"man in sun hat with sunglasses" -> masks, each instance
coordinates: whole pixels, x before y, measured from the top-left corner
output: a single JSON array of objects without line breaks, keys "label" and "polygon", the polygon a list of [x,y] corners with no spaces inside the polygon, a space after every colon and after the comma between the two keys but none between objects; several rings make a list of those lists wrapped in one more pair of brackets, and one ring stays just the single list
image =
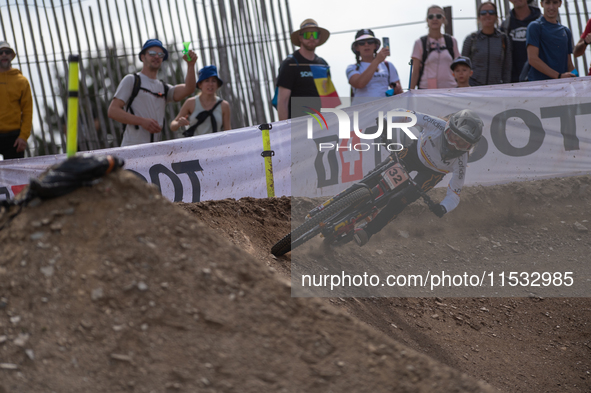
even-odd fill
[{"label": "man in sun hat with sunglasses", "polygon": [[305,115],[305,111],[291,114],[291,97],[313,97],[306,105],[319,110],[322,105],[322,96],[338,97],[334,88],[328,88],[329,92],[325,94],[327,89],[325,84],[325,92],[319,92],[318,85],[315,80],[319,73],[324,73],[325,81],[319,84],[328,83],[332,86],[327,62],[315,54],[316,48],[324,44],[328,39],[330,35],[329,31],[318,26],[317,22],[312,19],[306,19],[301,23],[300,28],[292,33],[290,38],[293,45],[300,48],[287,57],[281,64],[277,81],[278,93],[277,108],[280,120],[285,120],[293,117]]},{"label": "man in sun hat with sunglasses", "polygon": [[11,63],[17,55],[6,41],[0,41],[0,153],[6,159],[23,158],[32,127],[33,104],[30,86],[28,80],[22,74],[20,70],[11,67]]},{"label": "man in sun hat with sunglasses", "polygon": [[[127,146],[159,141],[161,140],[161,131],[164,123],[166,103],[177,102],[185,98],[194,91],[196,82],[195,67],[197,56],[192,50],[182,57],[189,64],[184,84],[173,86],[158,80],[157,75],[164,61],[168,60],[169,52],[158,39],[149,39],[144,44],[139,54],[139,60],[144,63],[140,74],[132,74],[126,75],[119,85],[108,111],[109,117],[126,125],[121,146]],[[134,87],[137,94],[134,96]]]}]

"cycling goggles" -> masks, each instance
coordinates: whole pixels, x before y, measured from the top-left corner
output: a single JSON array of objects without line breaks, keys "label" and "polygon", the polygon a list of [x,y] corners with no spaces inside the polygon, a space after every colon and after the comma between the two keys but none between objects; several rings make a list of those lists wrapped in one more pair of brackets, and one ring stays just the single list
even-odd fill
[{"label": "cycling goggles", "polygon": [[441,14],[429,14],[428,17],[429,20],[436,18],[437,19],[442,19],[443,17],[443,15]]},{"label": "cycling goggles", "polygon": [[474,146],[470,143],[463,139],[462,137],[457,134],[453,132],[451,128],[447,128],[444,133],[446,139],[448,143],[454,146],[457,150],[468,151]]},{"label": "cycling goggles", "polygon": [[304,37],[303,38],[307,40],[311,38],[316,39],[320,38],[319,37],[319,32],[317,31],[307,31],[309,32],[304,32],[300,34]]},{"label": "cycling goggles", "polygon": [[8,49],[2,49],[4,50],[0,50],[0,55],[12,55],[14,52],[12,50]]}]

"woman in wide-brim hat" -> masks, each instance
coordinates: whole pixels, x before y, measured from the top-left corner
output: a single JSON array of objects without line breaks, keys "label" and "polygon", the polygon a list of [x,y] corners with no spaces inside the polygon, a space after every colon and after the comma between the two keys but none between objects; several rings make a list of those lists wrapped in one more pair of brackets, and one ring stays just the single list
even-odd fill
[{"label": "woman in wide-brim hat", "polygon": [[356,64],[352,64],[348,66],[346,72],[348,80],[352,88],[353,103],[367,102],[373,100],[386,97],[386,92],[392,88],[391,93],[397,94],[401,94],[403,91],[399,81],[399,77],[396,69],[392,63],[386,61],[386,57],[390,55],[390,51],[388,47],[384,47],[380,51],[381,41],[375,37],[373,31],[369,29],[362,29],[356,33],[354,42],[352,43],[351,48],[356,57]]},{"label": "woman in wide-brim hat", "polygon": [[217,96],[218,89],[223,85],[223,81],[219,78],[216,66],[210,65],[199,70],[196,86],[201,92],[198,96],[189,98],[183,105],[178,115],[171,123],[170,127],[172,131],[176,131],[181,127],[188,126],[191,131],[187,134],[183,133],[184,136],[192,136],[218,132],[223,130],[226,131],[231,129],[230,120],[231,116],[229,103]]},{"label": "woman in wide-brim hat", "polygon": [[317,23],[314,19],[305,19],[301,24],[299,30],[292,32],[290,37],[293,45],[298,47],[301,46],[299,35],[305,31],[318,31],[318,35],[319,43],[315,46],[320,46],[324,44],[328,39],[331,33],[326,29],[319,27]]}]

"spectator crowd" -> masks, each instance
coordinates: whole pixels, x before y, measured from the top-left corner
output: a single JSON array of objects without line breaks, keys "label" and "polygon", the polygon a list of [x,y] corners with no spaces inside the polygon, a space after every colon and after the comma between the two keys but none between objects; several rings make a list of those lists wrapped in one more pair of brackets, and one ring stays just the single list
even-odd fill
[{"label": "spectator crowd", "polygon": [[[415,41],[412,52],[410,89],[429,89],[479,86],[574,77],[578,75],[571,55],[581,56],[591,41],[591,19],[575,47],[570,29],[557,21],[562,0],[541,0],[539,6],[528,4],[528,0],[510,0],[514,5],[508,17],[501,23],[495,3],[488,1],[481,3],[477,11],[479,29],[464,38],[460,53],[457,39],[441,31],[447,22],[443,7],[434,5],[427,8],[426,19],[428,33]],[[281,65],[277,81],[278,87],[278,111],[280,121],[299,115],[290,113],[292,97],[316,97],[309,101],[311,107],[326,107],[321,99],[333,93],[330,70],[319,74],[318,69],[328,70],[328,63],[316,54],[316,49],[328,40],[330,33],[327,29],[321,28],[313,19],[307,19],[291,36],[292,43],[300,48],[285,59]],[[362,29],[356,32],[351,48],[355,56],[355,63],[348,66],[346,72],[354,104],[401,93],[402,89],[396,67],[386,59],[390,54],[390,47],[383,44],[370,29]]]},{"label": "spectator crowd", "polygon": [[[507,18],[500,23],[496,5],[490,1],[482,3],[477,10],[478,30],[467,36],[460,47],[455,38],[441,32],[447,22],[443,8],[434,5],[427,8],[426,19],[428,33],[415,41],[412,51],[410,89],[430,89],[478,86],[574,77],[578,75],[571,55],[582,56],[591,41],[591,19],[575,46],[571,30],[558,21],[562,0],[541,0],[538,7],[525,0],[510,0],[514,5]],[[122,79],[109,106],[108,117],[125,125],[121,147],[159,141],[164,124],[166,103],[182,101],[197,90],[199,94],[186,100],[177,116],[170,124],[170,130],[188,137],[231,129],[230,104],[218,96],[218,90],[223,84],[215,65],[207,65],[195,73],[196,54],[191,50],[182,57],[188,64],[184,83],[173,86],[158,80],[157,76],[163,62],[168,60],[168,51],[158,39],[147,40],[137,56],[143,64],[140,72],[127,75]],[[281,121],[307,113],[292,113],[291,99],[295,97],[307,97],[311,108],[336,107],[341,103],[333,84],[329,64],[315,52],[330,38],[330,32],[312,19],[305,19],[290,36],[291,43],[299,48],[281,62],[273,104]],[[29,82],[11,63],[17,55],[8,42],[0,41],[0,153],[6,159],[23,158],[32,127],[33,105]],[[346,74],[354,104],[403,93],[397,68],[386,59],[391,55],[389,44],[377,38],[371,29],[365,28],[357,31],[351,46],[356,61],[347,67]]]}]

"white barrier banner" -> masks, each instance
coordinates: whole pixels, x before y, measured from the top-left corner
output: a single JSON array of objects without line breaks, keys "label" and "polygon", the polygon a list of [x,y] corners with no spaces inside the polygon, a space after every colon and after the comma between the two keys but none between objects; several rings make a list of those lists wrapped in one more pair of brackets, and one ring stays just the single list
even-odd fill
[{"label": "white barrier banner", "polygon": [[[228,198],[252,197],[263,198],[267,196],[264,160],[261,154],[263,150],[262,133],[256,126],[244,129],[156,143],[101,150],[89,153],[100,155],[115,155],[125,160],[124,168],[133,171],[147,181],[160,187],[163,195],[172,201],[196,202],[202,200],[216,200]],[[65,155],[35,157],[18,160],[0,161],[0,199],[13,198],[32,177],[37,177],[50,166],[64,160]],[[272,140],[271,149],[274,150],[273,165],[276,195],[290,195],[290,155],[289,134],[273,129],[269,132]]]},{"label": "white barrier banner", "polygon": [[[310,116],[274,123],[270,132],[274,177],[275,195],[313,196],[332,196],[359,179],[390,153],[385,147],[373,144],[371,140],[362,140],[353,132],[354,112],[358,112],[358,128],[367,134],[377,132],[376,119],[381,111],[385,118],[388,111],[403,108],[441,117],[465,108],[475,110],[485,123],[484,137],[471,157],[465,185],[492,184],[589,173],[591,165],[591,77],[456,89],[418,90],[341,110],[349,120],[348,139],[339,139],[340,124],[336,113],[322,112],[326,124]],[[125,168],[135,172],[146,180],[160,187],[164,196],[173,201],[191,202],[250,196],[262,198],[267,196],[261,131],[256,126],[238,130],[150,144],[100,150],[92,153],[99,155],[113,154],[126,160]],[[32,177],[36,177],[50,166],[65,159],[65,154],[4,161],[0,161],[0,199],[13,198]],[[393,132],[400,143],[409,142],[399,128]],[[332,149],[318,150],[319,143],[334,144]],[[420,131],[416,128],[411,128],[415,136]],[[445,178],[441,185],[447,185]]]}]

